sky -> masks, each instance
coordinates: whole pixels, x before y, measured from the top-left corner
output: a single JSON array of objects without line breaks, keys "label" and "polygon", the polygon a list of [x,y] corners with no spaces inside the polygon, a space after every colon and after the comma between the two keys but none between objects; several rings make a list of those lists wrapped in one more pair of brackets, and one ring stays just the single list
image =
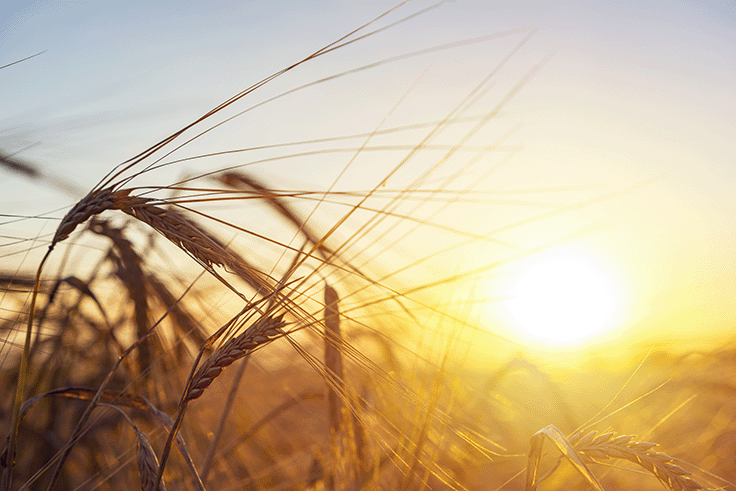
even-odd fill
[{"label": "sky", "polygon": [[[616,197],[529,227],[498,234],[502,239],[540,245],[561,230],[571,233],[592,224],[601,228],[579,244],[615,273],[624,295],[626,329],[611,335],[623,339],[635,332],[644,339],[728,339],[736,320],[736,123],[736,8],[734,1],[598,2],[476,1],[448,2],[380,35],[305,65],[256,91],[254,102],[320,77],[375,60],[448,42],[534,25],[539,31],[511,60],[490,93],[503,95],[541,60],[544,66],[501,113],[488,138],[510,133],[506,141],[522,146],[510,164],[495,175],[494,188],[504,190],[587,185],[599,195],[623,189]],[[3,214],[33,215],[51,212],[57,218],[112,168],[200,115],[237,92],[323,46],[395,5],[393,1],[236,1],[220,0],[204,2],[101,2],[67,1],[4,2],[0,10],[0,67],[43,51],[39,56],[0,70],[0,151],[32,163],[54,178],[58,189],[0,170]],[[451,50],[429,57],[417,57],[301,92],[254,111],[190,147],[190,155],[227,148],[366,131],[376,126],[417,79],[422,81],[396,113],[397,122],[438,118],[462,89],[457,79],[470,80],[494,66],[522,36],[518,34],[479,44],[458,54]],[[337,174],[336,167],[305,163],[303,169],[276,165],[263,170],[267,177],[283,179],[297,186],[318,186]],[[2,224],[3,240],[30,236],[54,225],[36,220]],[[479,230],[495,229],[523,214],[513,208],[478,224]],[[158,177],[165,182],[203,169],[187,162]],[[401,9],[411,13],[433,4],[412,1]],[[508,284],[501,280],[489,288],[489,295],[501,295]],[[357,172],[345,181],[347,187],[371,176]],[[5,268],[17,266],[18,253],[3,257]],[[476,216],[455,218],[472,227]]]}]

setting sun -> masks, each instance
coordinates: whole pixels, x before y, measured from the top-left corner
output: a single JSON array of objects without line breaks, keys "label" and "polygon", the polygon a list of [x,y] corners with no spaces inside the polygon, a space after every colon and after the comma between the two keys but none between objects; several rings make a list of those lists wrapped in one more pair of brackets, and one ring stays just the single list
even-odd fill
[{"label": "setting sun", "polygon": [[611,277],[591,259],[580,253],[569,251],[547,252],[535,257],[521,272],[511,288],[511,299],[508,303],[509,310],[518,326],[532,336],[545,342],[559,345],[572,343],[588,339],[611,328],[618,313],[620,301]]}]

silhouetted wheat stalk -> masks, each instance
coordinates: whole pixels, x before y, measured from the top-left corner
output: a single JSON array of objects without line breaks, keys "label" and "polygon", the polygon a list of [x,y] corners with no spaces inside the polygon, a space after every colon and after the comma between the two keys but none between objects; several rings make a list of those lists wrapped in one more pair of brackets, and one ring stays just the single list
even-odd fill
[{"label": "silhouetted wheat stalk", "polygon": [[[21,360],[10,434],[8,441],[8,455],[14,456],[20,409],[23,399],[23,393],[28,375],[28,363],[30,352],[30,344],[37,294],[39,289],[41,273],[45,263],[56,244],[66,239],[81,224],[107,210],[120,210],[144,222],[194,258],[225,284],[231,286],[213,270],[213,266],[228,266],[237,271],[246,271],[243,265],[220,243],[194,223],[175,211],[156,206],[148,199],[130,195],[131,190],[123,190],[113,191],[111,187],[92,192],[71,209],[62,220],[37,270],[28,319],[24,349]],[[11,476],[12,461],[3,474],[3,489],[9,489]]]},{"label": "silhouetted wheat stalk", "polygon": [[[19,367],[19,373],[13,405],[7,448],[9,459],[0,482],[0,491],[10,491],[18,428],[20,410],[24,397],[24,392],[28,376],[30,348],[36,304],[43,268],[55,245],[64,240],[81,224],[90,218],[107,210],[124,209],[132,211],[131,204],[138,205],[137,215],[163,234],[211,269],[212,264],[222,265],[221,258],[211,253],[219,252],[217,247],[186,220],[175,219],[172,224],[163,224],[158,209],[151,208],[149,203],[141,198],[129,197],[130,190],[119,190],[126,180],[115,182],[118,178],[144,160],[164,148],[186,131],[210,118],[265,84],[300,65],[332,51],[379,32],[387,27],[382,28],[357,36],[355,34],[387,15],[398,7],[394,7],[330,44],[238,93],[188,125],[122,164],[118,169],[111,172],[103,182],[75,205],[61,221],[46,253],[40,262],[35,276],[34,287],[28,311],[28,319],[23,350]],[[26,167],[14,165],[14,160],[7,163],[5,158],[4,164],[25,171]]]}]

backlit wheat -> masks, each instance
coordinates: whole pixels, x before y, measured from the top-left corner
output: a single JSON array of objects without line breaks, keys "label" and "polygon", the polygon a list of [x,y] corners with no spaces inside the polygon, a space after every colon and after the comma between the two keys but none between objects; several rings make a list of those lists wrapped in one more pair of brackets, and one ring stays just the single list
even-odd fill
[{"label": "backlit wheat", "polygon": [[666,486],[674,491],[692,491],[706,488],[692,478],[690,473],[675,463],[675,459],[663,453],[652,450],[657,444],[653,443],[636,441],[634,435],[622,435],[618,436],[612,432],[598,434],[595,430],[585,434],[575,434],[570,441],[586,463],[594,463],[611,458],[618,458],[625,459],[640,465],[655,476]]},{"label": "backlit wheat", "polygon": [[245,356],[261,345],[265,345],[274,339],[284,334],[281,328],[286,324],[283,320],[283,314],[275,317],[264,317],[252,325],[239,335],[229,340],[222,346],[213,352],[198,370],[194,376],[189,390],[184,398],[184,402],[190,401],[201,396],[204,391],[223,370],[237,360]]}]

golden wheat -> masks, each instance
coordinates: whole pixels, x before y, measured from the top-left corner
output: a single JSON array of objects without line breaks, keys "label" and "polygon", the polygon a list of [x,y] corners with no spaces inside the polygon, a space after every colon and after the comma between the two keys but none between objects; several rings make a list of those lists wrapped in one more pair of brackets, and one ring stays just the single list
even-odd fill
[{"label": "golden wheat", "polygon": [[[397,206],[417,198],[428,204],[446,191],[461,202],[452,180],[413,196],[414,187],[442,176],[429,169],[404,189],[392,190],[386,176],[379,190],[354,192],[361,203],[341,202],[351,210],[325,235],[318,233],[311,216],[303,220],[291,200],[310,194],[283,191],[233,167],[200,174],[197,179],[215,177],[219,189],[182,188],[182,182],[146,190],[187,189],[193,195],[177,200],[154,199],[140,188],[120,189],[152,166],[123,179],[123,174],[164,148],[182,133],[260,86],[256,84],[140,155],[73,206],[62,219],[50,242],[50,250],[89,220],[89,230],[113,242],[87,277],[81,269],[41,289],[41,267],[35,278],[1,273],[2,295],[11,296],[35,288],[30,310],[20,301],[10,312],[29,316],[26,344],[30,343],[36,292],[47,301],[37,319],[38,331],[32,350],[25,349],[20,371],[2,370],[4,387],[18,380],[21,390],[30,352],[39,362],[26,385],[43,394],[23,401],[22,390],[16,397],[17,410],[0,463],[5,468],[1,490],[10,491],[17,445],[24,490],[38,488],[41,476],[56,463],[48,488],[121,489],[130,485],[120,458],[131,446],[119,441],[119,419],[93,410],[103,403],[125,408],[134,417],[168,430],[169,438],[159,461],[146,435],[134,425],[139,483],[142,491],[165,491],[162,477],[173,441],[191,472],[191,478],[167,468],[168,487],[205,490],[183,439],[194,440],[195,456],[209,446],[202,470],[204,482],[211,466],[213,488],[242,489],[385,489],[452,491],[503,488],[520,466],[528,427],[538,428],[552,421],[587,418],[586,407],[576,405],[546,377],[550,374],[519,355],[522,376],[546,381],[540,386],[552,396],[536,394],[501,370],[482,391],[473,384],[484,375],[454,365],[456,332],[478,327],[456,317],[412,294],[438,284],[454,284],[462,275],[432,278],[432,283],[402,289],[395,270],[372,277],[347,264],[354,259],[372,273],[381,270],[369,251],[373,244],[394,239],[379,226],[386,217],[400,219],[390,232],[417,223],[485,241],[482,233],[442,225],[412,212],[404,214]],[[617,457],[640,465],[673,491],[700,491],[705,481],[677,464],[677,460],[630,435],[579,433],[568,440],[552,425],[534,436],[527,466],[527,490],[536,488],[542,438],[550,438],[596,490],[603,488],[587,466]],[[278,261],[256,260],[249,249],[227,245],[201,218],[212,220],[247,235],[250,231],[186,207],[183,203],[235,202],[253,197],[278,214],[293,233],[307,238],[302,250],[274,240],[281,250],[298,254],[280,281],[270,275],[285,268]],[[229,308],[207,302],[219,294],[190,282],[181,296],[175,294],[179,270],[161,268],[135,245],[136,221],[180,249],[243,299],[247,297],[218,274],[220,268],[241,278],[256,294],[245,309],[210,337],[205,334]],[[220,404],[204,400],[192,405],[198,424],[181,427],[187,404],[205,395],[217,396],[211,385],[224,369],[279,338],[285,336],[302,358],[284,356],[270,368],[268,359],[248,381],[249,392],[262,406],[234,403],[239,412],[232,418]],[[729,383],[711,400],[718,420],[718,461],[728,475],[734,451],[732,419],[722,424],[734,411]],[[460,114],[478,101],[486,86],[479,85],[450,117],[414,127],[428,127],[438,134],[458,122],[480,120]],[[0,166],[34,179],[41,171],[0,153]],[[372,214],[353,232],[342,226],[353,212]],[[117,228],[99,216],[110,210],[132,217]],[[143,386],[152,370],[167,362],[166,378]],[[413,153],[446,148],[426,141],[406,146]],[[479,126],[447,149],[491,149],[466,145]],[[482,121],[489,121],[528,79],[528,75]],[[344,38],[283,71],[349,43]],[[333,249],[325,245],[338,229],[351,235]],[[346,251],[362,237],[372,243],[348,259]],[[646,429],[662,422],[641,411],[639,425]],[[133,361],[132,350],[140,351],[129,373],[116,373],[119,363]],[[180,385],[195,347],[201,347],[184,386]],[[535,412],[551,400],[560,401],[561,411]],[[345,195],[329,190],[319,200],[338,202]],[[366,200],[395,196],[383,209]],[[286,333],[286,315],[304,322]],[[512,31],[530,33],[505,60],[513,56],[534,32],[526,28]],[[199,305],[187,296],[191,289],[206,299]],[[237,426],[239,438],[226,442],[230,426]],[[208,430],[222,411],[214,439]],[[421,310],[441,316],[433,325]],[[81,415],[74,400],[90,403]],[[12,320],[3,319],[2,329],[15,330]],[[215,457],[217,451],[236,454],[230,459]],[[154,332],[170,344],[149,341]],[[441,352],[437,362],[429,353],[437,346]],[[717,360],[732,364],[730,351]],[[427,258],[419,258],[402,269],[420,265]],[[370,139],[384,132],[378,130],[362,135]],[[179,415],[174,421],[158,407]],[[291,295],[280,293],[288,281]],[[235,376],[231,396],[241,381]],[[615,427],[634,429],[628,421]],[[86,308],[91,299],[97,310]],[[223,429],[223,447],[217,447]],[[252,308],[268,301],[267,308]]]},{"label": "golden wheat", "polygon": [[612,458],[616,458],[628,460],[643,467],[673,491],[692,491],[706,488],[693,478],[691,473],[675,463],[675,459],[666,454],[652,450],[657,444],[653,443],[636,441],[635,435],[617,435],[613,432],[600,434],[596,431],[591,431],[585,434],[579,433],[570,438],[570,442],[587,463],[596,463]]},{"label": "golden wheat", "polygon": [[107,210],[116,208],[116,204],[130,192],[128,191],[113,191],[112,187],[102,189],[94,190],[76,204],[63,218],[58,227],[52,240],[52,245],[65,240],[75,230],[77,226],[83,223],[90,218]]},{"label": "golden wheat", "polygon": [[141,488],[142,491],[167,491],[163,480],[156,488],[155,481],[156,475],[159,469],[158,460],[145,434],[135,428],[137,452],[137,463],[139,472]]},{"label": "golden wheat", "polygon": [[184,402],[193,400],[201,396],[206,388],[219,376],[223,369],[252,352],[256,348],[264,345],[285,334],[281,327],[286,326],[282,315],[272,317],[262,317],[239,335],[230,339],[219,348],[212,353],[195,374],[184,398]]}]

